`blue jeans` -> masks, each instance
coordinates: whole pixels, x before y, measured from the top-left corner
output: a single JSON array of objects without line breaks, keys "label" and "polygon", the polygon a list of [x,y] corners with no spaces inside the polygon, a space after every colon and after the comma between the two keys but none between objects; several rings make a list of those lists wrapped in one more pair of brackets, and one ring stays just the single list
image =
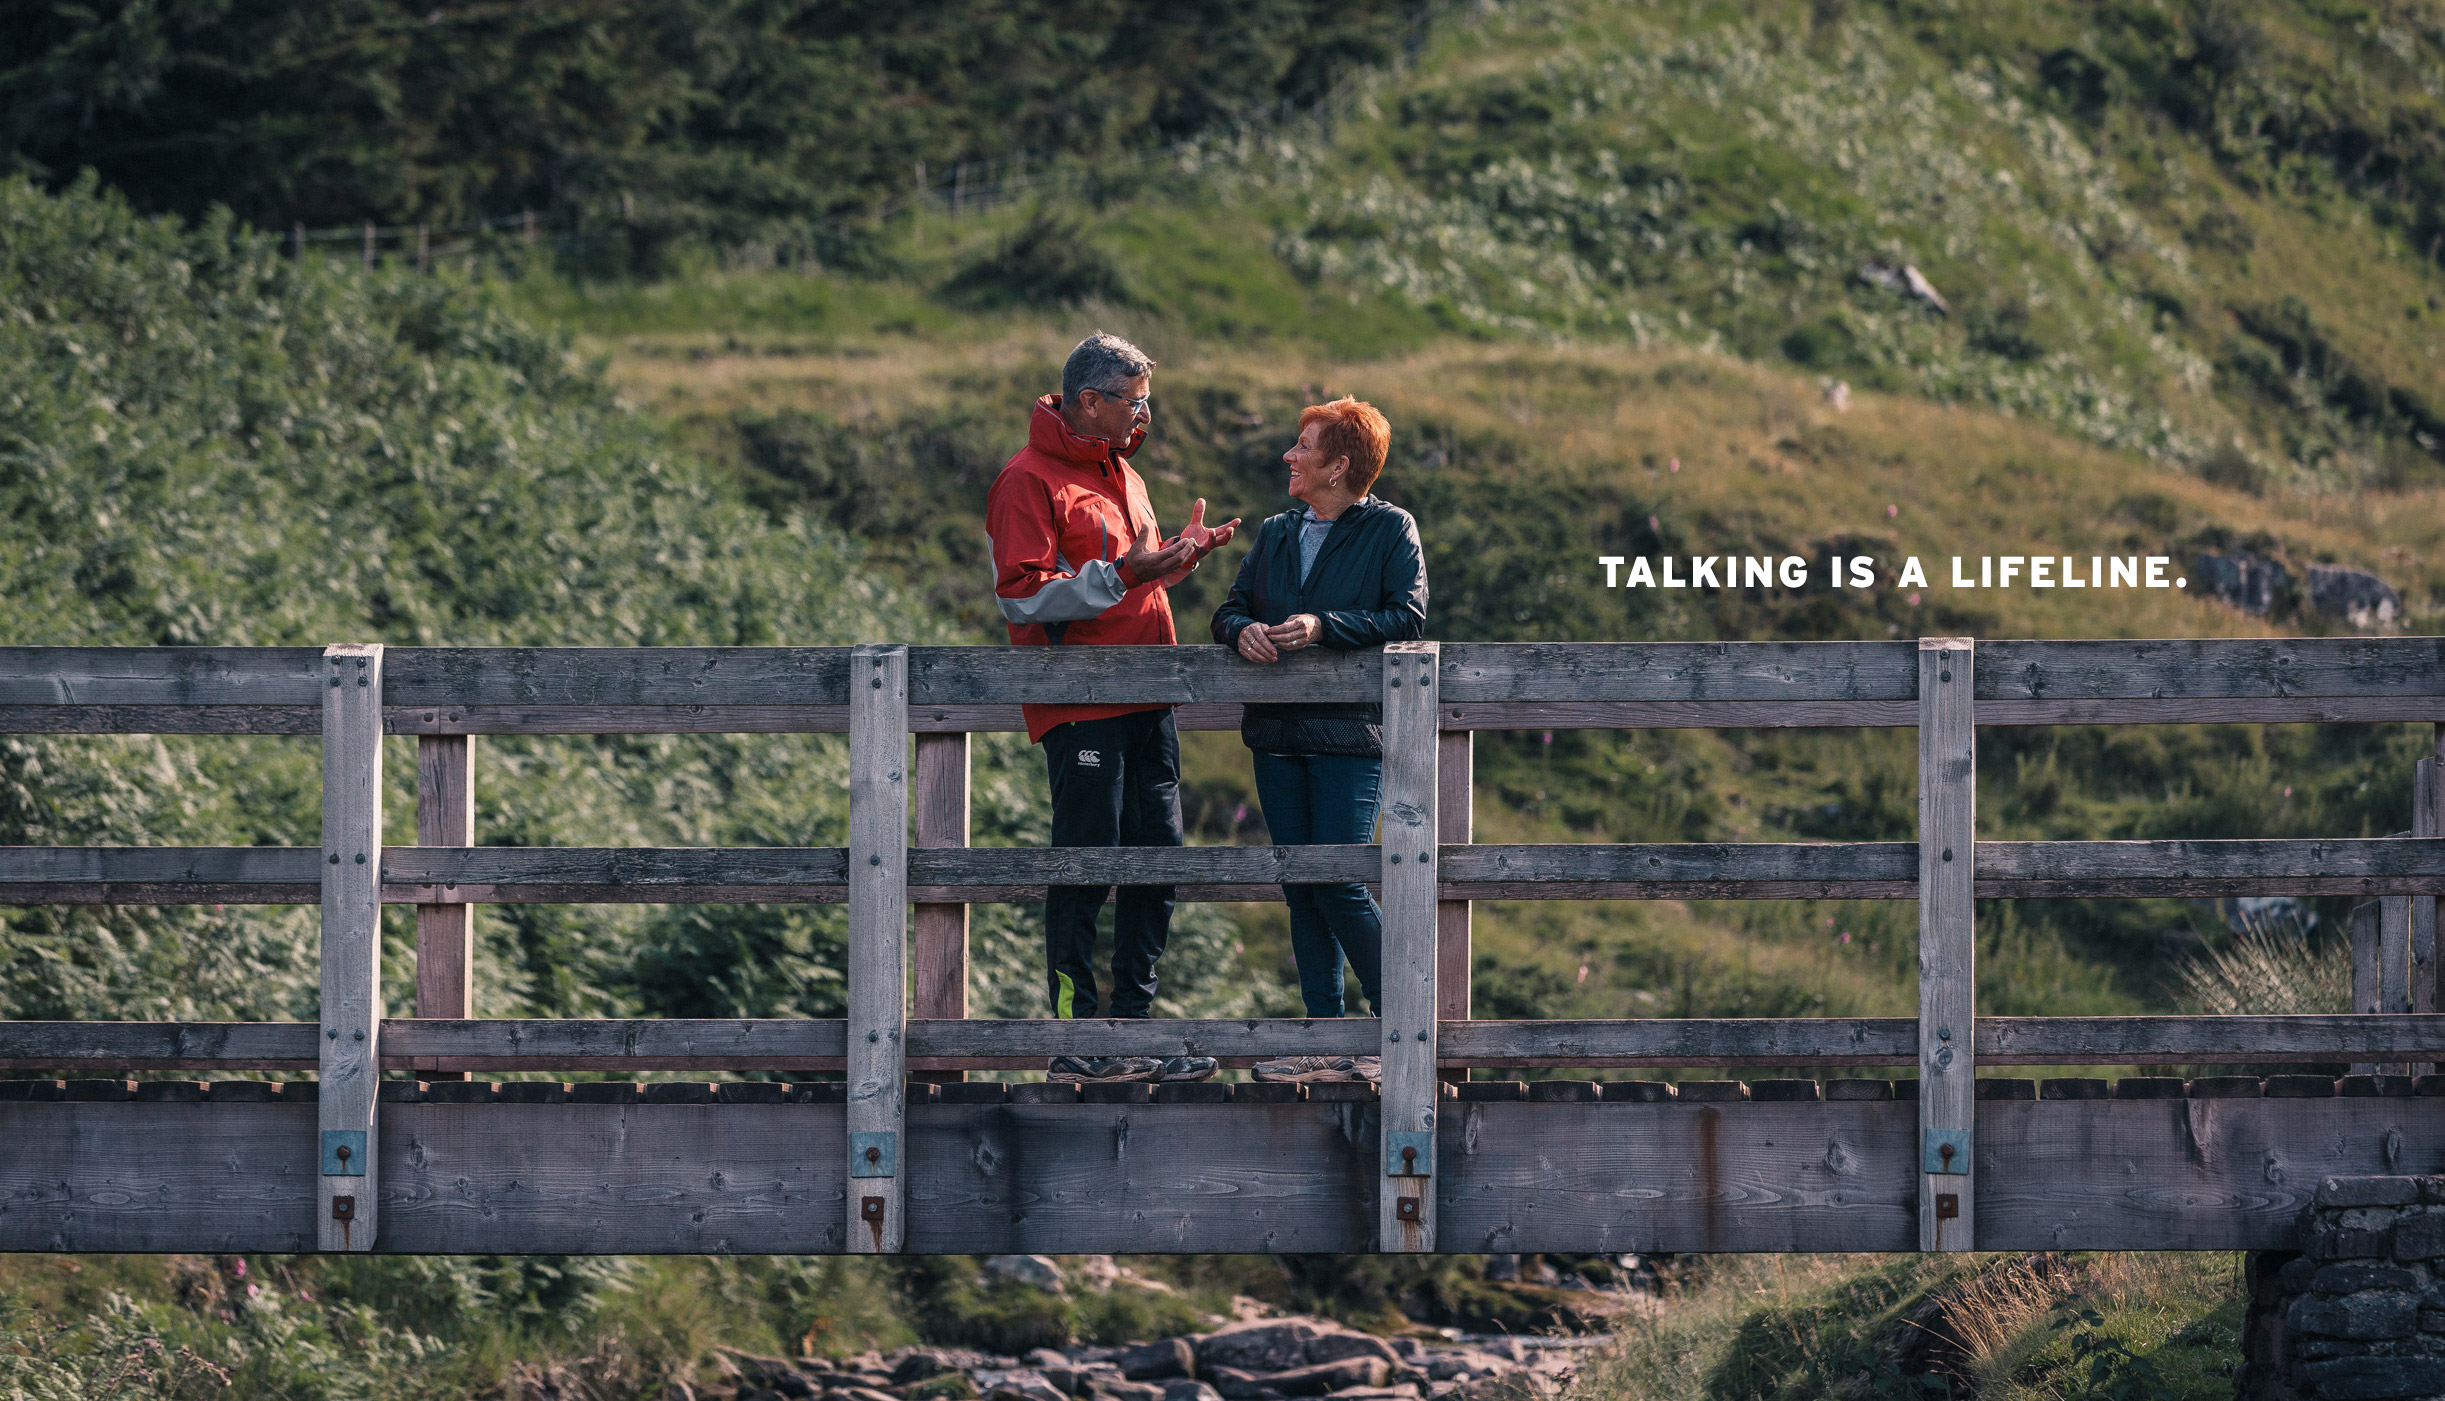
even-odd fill
[{"label": "blue jeans", "polygon": [[[1263,814],[1273,843],[1283,845],[1374,843],[1382,762],[1380,758],[1257,753],[1253,755],[1254,774]],[[1356,968],[1370,1007],[1381,1014],[1381,911],[1363,883],[1282,886],[1290,917],[1291,937],[1307,1016],[1320,1018],[1344,1016],[1344,959]]]}]

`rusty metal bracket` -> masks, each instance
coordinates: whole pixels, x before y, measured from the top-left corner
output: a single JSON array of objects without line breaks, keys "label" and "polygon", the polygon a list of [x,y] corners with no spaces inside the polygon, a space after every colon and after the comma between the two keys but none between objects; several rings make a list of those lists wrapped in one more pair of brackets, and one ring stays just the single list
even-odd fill
[{"label": "rusty metal bracket", "polygon": [[330,1208],[332,1219],[339,1222],[352,1222],[355,1215],[356,1198],[352,1195],[336,1195],[331,1199]]},{"label": "rusty metal bracket", "polygon": [[895,1133],[888,1131],[854,1132],[850,1134],[850,1177],[855,1178],[891,1178],[896,1176]]},{"label": "rusty metal bracket", "polygon": [[1396,1220],[1407,1223],[1415,1223],[1420,1221],[1420,1199],[1415,1197],[1401,1197],[1396,1202]]},{"label": "rusty metal bracket", "polygon": [[1971,1147],[1971,1131],[1967,1129],[1941,1129],[1929,1127],[1924,1129],[1922,1173],[1944,1175],[1966,1175],[1969,1170]]},{"label": "rusty metal bracket", "polygon": [[871,1223],[882,1223],[886,1218],[886,1198],[879,1196],[863,1196],[861,1200],[861,1220]]},{"label": "rusty metal bracket", "polygon": [[1434,1134],[1430,1132],[1393,1131],[1385,1134],[1385,1175],[1397,1177],[1429,1177],[1433,1175]]},{"label": "rusty metal bracket", "polygon": [[367,1133],[363,1130],[326,1130],[321,1133],[322,1156],[321,1176],[366,1176],[366,1157]]}]

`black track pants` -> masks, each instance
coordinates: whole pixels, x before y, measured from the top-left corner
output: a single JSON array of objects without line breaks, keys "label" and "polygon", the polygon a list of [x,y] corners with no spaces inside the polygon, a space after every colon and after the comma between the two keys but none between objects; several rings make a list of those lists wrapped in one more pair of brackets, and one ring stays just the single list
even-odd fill
[{"label": "black track pants", "polygon": [[[1058,725],[1043,738],[1052,798],[1052,846],[1182,846],[1177,736],[1169,708]],[[1045,917],[1049,993],[1055,1017],[1084,1018],[1100,1015],[1093,960],[1097,916],[1112,886],[1054,886],[1048,889]],[[1109,1017],[1147,1017],[1157,986],[1155,966],[1167,943],[1174,904],[1172,887],[1122,886],[1117,900]]]}]

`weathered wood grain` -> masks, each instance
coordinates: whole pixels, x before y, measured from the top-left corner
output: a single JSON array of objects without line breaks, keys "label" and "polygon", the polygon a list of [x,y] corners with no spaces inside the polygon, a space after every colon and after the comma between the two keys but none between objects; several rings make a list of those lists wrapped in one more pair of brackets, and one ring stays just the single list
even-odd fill
[{"label": "weathered wood grain", "polygon": [[910,1110],[911,1251],[933,1253],[1037,1253],[1057,1240],[1070,1252],[1180,1252],[1214,1241],[1251,1252],[1346,1252],[1372,1249],[1380,1177],[1375,1105],[1010,1105],[1000,1106],[916,1106]]},{"label": "weathered wood grain", "polygon": [[[1916,898],[1917,849],[1913,843],[1701,843],[1693,844],[1447,845],[1439,899]],[[1981,842],[1976,847],[1978,898],[2093,896],[2430,893],[2445,888],[2445,842],[2433,837],[2145,842]],[[386,848],[384,900],[394,903],[495,903],[836,902],[846,897],[847,859],[843,848],[410,848]],[[930,903],[1040,902],[1044,883],[1161,883],[1182,886],[1181,899],[1271,899],[1282,881],[1380,881],[1377,847],[921,848],[910,853],[913,898]],[[314,852],[281,848],[0,848],[0,903],[306,903],[314,899]]]},{"label": "weathered wood grain", "polygon": [[0,733],[81,734],[182,734],[313,735],[320,730],[320,705],[10,705],[0,706]]},{"label": "weathered wood grain", "polygon": [[1903,1018],[1790,1018],[1786,1019],[1699,1019],[1496,1021],[1446,1021],[1438,1052],[1448,1062],[1512,1066],[1906,1066],[1917,1062],[1917,1022]]},{"label": "weathered wood grain", "polygon": [[[728,1071],[837,1069],[846,1050],[844,1023],[838,1020],[387,1019],[382,1025],[382,1060],[386,1069]],[[1916,1061],[1916,1021],[1899,1017],[1591,1021],[1442,1021],[1437,1052],[1442,1063],[1495,1066],[1900,1066]],[[2398,1061],[2445,1058],[2445,1015],[2335,1015],[2284,1016],[1981,1017],[1975,1035],[1977,1060],[1992,1065],[2173,1065],[2332,1060]],[[1372,1018],[1333,1020],[911,1020],[906,1037],[911,1056],[1040,1065],[1050,1055],[1212,1055],[1231,1063],[1289,1055],[1371,1055],[1383,1029]],[[0,1069],[313,1069],[315,1023],[0,1022]]]},{"label": "weathered wood grain", "polygon": [[[1471,1015],[1473,918],[1471,901],[1439,898],[1437,909],[1437,1016],[1444,1020],[1465,1020]],[[1447,865],[1449,848],[1473,842],[1473,775],[1474,735],[1468,732],[1445,732],[1439,736],[1437,834]]]},{"label": "weathered wood grain", "polygon": [[[2437,896],[2411,896],[2409,906],[2414,1012],[2435,1012],[2442,1005],[2438,997],[2440,975],[2437,942]],[[2445,787],[2439,783],[2440,763],[2436,757],[2422,758],[2414,768],[2413,836],[2433,839],[2445,834]],[[2445,724],[2438,725],[2436,733],[2445,738]]]},{"label": "weathered wood grain", "polygon": [[838,1105],[456,1105],[427,1103],[384,1106],[385,1225],[381,1249],[392,1253],[741,1254],[839,1254],[844,1238],[844,1153],[809,1149],[843,1142],[845,1108]]},{"label": "weathered wood grain", "polygon": [[1437,715],[1444,731],[1672,729],[1907,727],[1916,725],[1916,701],[1896,700],[1744,701],[1499,701],[1443,704]]},{"label": "weathered wood grain", "polygon": [[[391,706],[386,709],[386,729],[397,734],[820,733],[847,733],[849,712],[845,704],[761,706],[700,704],[677,706],[588,705],[578,706]],[[1025,728],[1019,705],[956,704],[911,706],[909,727],[917,733],[1018,732]],[[1243,709],[1238,703],[1183,704],[1174,708],[1176,729],[1237,731]],[[0,732],[4,732],[9,712],[0,709]]]},{"label": "weathered wood grain", "polygon": [[[969,906],[964,903],[918,901],[912,919],[913,1015],[923,1019],[963,1019],[968,1013]],[[967,733],[919,734],[915,740],[914,841],[917,848],[966,848],[970,839],[970,741]],[[965,1080],[965,1071],[925,1070],[919,1078],[953,1082]]]},{"label": "weathered wood grain", "polygon": [[[1420,641],[1388,643],[1381,656],[1382,750],[1380,824],[1382,1043],[1381,1119],[1387,1173],[1395,1168],[1394,1134],[1430,1133],[1436,1128],[1439,1090],[1435,1049],[1438,1006],[1439,745],[1434,725],[1440,644]],[[1437,1248],[1435,1166],[1429,1161],[1417,1173],[1386,1177],[1377,1199],[1377,1248],[1389,1252],[1430,1252]]]},{"label": "weathered wood grain", "polygon": [[1976,1034],[1977,1060],[1988,1065],[2174,1065],[2333,1060],[2405,1060],[2445,1053],[2445,1015],[2332,1015],[2266,1016],[1996,1017],[1980,1017]]},{"label": "weathered wood grain", "polygon": [[1913,1206],[1916,1134],[1910,1105],[1901,1103],[1721,1104],[1543,1104],[1516,1102],[1448,1105],[1443,1140],[1443,1249],[1457,1251],[1898,1251],[1911,1249],[1917,1237]]},{"label": "weathered wood grain", "polygon": [[86,1067],[138,1070],[196,1069],[313,1070],[319,1065],[318,1023],[0,1021],[0,1069],[32,1070]]},{"label": "weathered wood grain", "polygon": [[1048,649],[1036,647],[921,647],[911,649],[911,697],[918,706],[993,703],[1205,703],[1319,700],[1373,701],[1380,688],[1380,654],[1372,650],[1344,652],[1317,649],[1291,654],[1272,665],[1252,666],[1230,649],[1212,645]]},{"label": "weathered wood grain", "polygon": [[2291,1249],[2300,1212],[2323,1177],[2445,1172],[2445,1119],[2421,1099],[2327,1098],[1987,1102],[1979,1105],[1978,1167],[1982,1183],[1977,1245],[1980,1250],[2182,1250]]},{"label": "weathered wood grain", "polygon": [[[381,644],[338,644],[325,649],[322,660],[324,710],[322,784],[319,1088],[316,1121],[320,1132],[363,1132],[364,1151],[351,1150],[351,1161],[361,1161],[363,1175],[319,1175],[315,1217],[318,1245],[324,1251],[363,1252],[372,1249],[381,1228],[375,1107],[383,1011],[381,955],[381,891],[383,790],[381,708],[385,655]],[[344,1196],[353,1203],[354,1219],[344,1219],[333,1203]]]},{"label": "weathered wood grain", "polygon": [[2031,641],[1981,640],[1977,700],[2148,699],[2215,699],[2269,697],[2391,697],[2445,698],[2445,638],[2292,638]]},{"label": "weathered wood grain", "polygon": [[[1920,638],[1917,647],[1921,715],[1918,729],[1919,999],[1919,1125],[1929,1137],[1972,1130],[1975,1120],[1975,899],[1974,882],[1976,773],[1974,693],[1978,643],[1968,638]],[[1919,1249],[1958,1252],[1973,1249],[1977,1219],[1974,1163],[1963,1153],[1954,1172],[1920,1172]]]},{"label": "weathered wood grain", "polygon": [[1445,650],[1441,687],[1444,706],[1491,702],[1705,702],[1915,701],[1917,678],[1910,644],[1900,642],[1456,644]]},{"label": "weathered wood grain", "polygon": [[323,649],[308,647],[146,647],[0,647],[0,706],[171,706],[320,707]]},{"label": "weathered wood grain", "polygon": [[707,647],[394,648],[386,701],[393,707],[508,706],[790,706],[847,704],[849,648]]},{"label": "weathered wood grain", "polygon": [[[852,649],[848,683],[851,717],[848,851],[846,1141],[839,1157],[849,1184],[842,1219],[851,1253],[897,1253],[906,1231],[905,1169],[896,1160],[906,1146],[905,1109],[910,784],[908,731],[909,651],[905,646],[873,644]],[[879,1162],[888,1175],[858,1177],[856,1142],[878,1134],[885,1146],[866,1146],[867,1167]]]},{"label": "weathered wood grain", "polygon": [[[1833,1251],[1910,1249],[1916,1124],[1908,1102],[1450,1105],[1438,1130],[1441,1250]],[[1366,1251],[1380,1188],[1375,1105],[1105,1105],[917,1105],[908,1111],[909,1249],[932,1253]],[[843,1133],[845,1110],[835,1105],[391,1105],[382,1106],[383,1252],[461,1253],[837,1253],[845,1248],[839,1160],[804,1149]],[[2445,1172],[2445,1123],[2418,1099],[1990,1101],[1976,1105],[1981,1250],[2283,1248],[2305,1198],[2324,1175]],[[314,1248],[313,1112],[304,1104],[0,1104],[0,1251],[297,1252]]]},{"label": "weathered wood grain", "polygon": [[[474,906],[464,903],[430,903],[417,906],[417,1011],[419,1016],[461,1019],[473,1016],[472,982]],[[466,847],[474,844],[473,738],[469,736],[423,736],[418,743],[417,842],[425,847]]]},{"label": "weathered wood grain", "polygon": [[318,1199],[317,1108],[306,1104],[128,1103],[0,1104],[0,1216],[0,1251],[78,1252],[309,1253],[319,1248],[316,1221],[328,1214]]}]

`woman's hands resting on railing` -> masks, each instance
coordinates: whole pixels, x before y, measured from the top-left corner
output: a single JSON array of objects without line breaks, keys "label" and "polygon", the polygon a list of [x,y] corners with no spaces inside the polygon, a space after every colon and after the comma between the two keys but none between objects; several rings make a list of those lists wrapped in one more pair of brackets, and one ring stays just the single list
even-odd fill
[{"label": "woman's hands resting on railing", "polygon": [[1237,637],[1237,649],[1244,658],[1256,663],[1270,663],[1277,660],[1283,651],[1302,649],[1314,644],[1323,634],[1323,623],[1315,614],[1296,614],[1281,624],[1270,626],[1255,624],[1244,627]]}]

